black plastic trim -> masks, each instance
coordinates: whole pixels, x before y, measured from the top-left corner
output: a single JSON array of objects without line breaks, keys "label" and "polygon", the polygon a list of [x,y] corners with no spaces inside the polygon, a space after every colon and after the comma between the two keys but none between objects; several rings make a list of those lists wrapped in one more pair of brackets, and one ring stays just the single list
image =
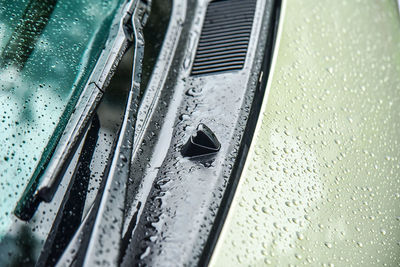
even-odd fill
[{"label": "black plastic trim", "polygon": [[[218,0],[210,2],[207,8],[206,14],[193,65],[191,75],[198,75],[231,70],[239,70],[243,68],[245,62],[248,44],[250,39],[257,0]],[[240,47],[245,56],[238,58],[234,49]],[[205,61],[204,54],[208,54]]]},{"label": "black plastic trim", "polygon": [[261,109],[268,80],[275,43],[281,7],[281,0],[277,0],[274,4],[274,15],[272,19],[274,23],[274,29],[269,34],[267,41],[265,52],[265,56],[262,67],[262,71],[263,75],[257,86],[258,89],[255,95],[249,117],[238,154],[238,157],[236,161],[222,200],[215,220],[198,265],[201,266],[207,266],[210,260],[227,216],[240,179],[254,134],[258,119],[260,115],[259,113]]}]

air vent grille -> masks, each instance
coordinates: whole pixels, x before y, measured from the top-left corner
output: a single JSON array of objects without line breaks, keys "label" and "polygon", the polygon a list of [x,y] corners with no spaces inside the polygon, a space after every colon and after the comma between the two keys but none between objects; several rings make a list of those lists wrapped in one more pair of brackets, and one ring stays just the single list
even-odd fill
[{"label": "air vent grille", "polygon": [[208,74],[222,71],[237,70],[242,69],[244,64],[251,32],[256,4],[256,0],[217,0],[211,2],[208,6],[197,50],[192,69],[192,75]]}]

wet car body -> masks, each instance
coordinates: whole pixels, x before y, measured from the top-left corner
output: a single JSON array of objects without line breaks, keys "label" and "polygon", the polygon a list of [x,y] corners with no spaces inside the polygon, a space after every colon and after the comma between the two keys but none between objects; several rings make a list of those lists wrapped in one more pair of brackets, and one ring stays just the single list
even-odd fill
[{"label": "wet car body", "polygon": [[218,241],[212,255],[211,266],[269,266],[397,266],[399,262],[399,175],[398,166],[399,111],[396,104],[399,100],[399,37],[400,21],[396,1],[373,2],[319,1],[292,2],[283,1],[280,24],[270,78],[261,113],[246,163]]},{"label": "wet car body", "polygon": [[[105,47],[91,74],[95,81],[87,83],[90,94],[82,94],[71,117],[41,176],[16,208],[15,214],[26,221],[13,217],[15,224],[1,243],[6,265],[27,263],[40,265],[79,266],[110,265],[139,266],[214,265],[221,266],[283,264],[368,264],[379,261],[390,265],[399,261],[396,252],[398,194],[396,152],[385,145],[396,148],[399,125],[396,119],[397,84],[398,18],[395,3],[386,2],[363,5],[363,12],[350,12],[345,3],[317,3],[311,0],[303,4],[286,1],[233,0],[201,1],[124,1],[115,15]],[[349,120],[383,122],[386,115],[394,122],[379,124],[385,134],[377,135],[373,124],[352,124],[348,133],[342,129]],[[367,66],[386,66],[363,86],[359,86],[368,72]],[[124,53],[120,66],[132,66],[125,79],[117,72],[114,83],[111,77]],[[367,45],[363,46],[345,35],[353,30],[364,37]],[[367,29],[374,26],[390,33],[388,38],[368,33]],[[366,167],[366,173],[340,165],[344,157],[348,163]],[[376,113],[367,113],[363,107],[372,99],[378,100],[372,106]],[[377,141],[381,146],[370,147],[363,142],[357,143],[358,138]],[[324,4],[328,10],[338,9],[332,16],[320,17]],[[373,241],[357,240],[359,233],[375,236]],[[375,184],[380,169],[388,183]],[[378,10],[375,22],[366,23],[369,13]],[[378,247],[376,258],[367,257],[365,252]],[[361,224],[366,217],[380,220],[380,228],[374,222]],[[341,247],[346,247],[354,257],[341,253]],[[348,198],[353,208],[345,213]],[[354,152],[343,145],[348,139]],[[351,72],[353,65],[365,72]],[[337,214],[337,219],[326,218],[329,213]],[[349,24],[337,24],[344,16]],[[385,155],[391,159],[383,163],[379,161]],[[384,109],[382,103],[387,100],[392,102]],[[327,22],[336,25],[328,31]],[[359,59],[366,54],[370,55],[366,61]],[[367,157],[358,156],[362,149]],[[387,51],[383,58],[379,51]]]}]

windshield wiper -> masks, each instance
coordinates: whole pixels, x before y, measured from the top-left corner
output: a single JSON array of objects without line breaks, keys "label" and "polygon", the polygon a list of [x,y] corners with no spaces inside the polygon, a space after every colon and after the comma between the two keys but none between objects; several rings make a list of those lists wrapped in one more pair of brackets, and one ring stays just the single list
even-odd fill
[{"label": "windshield wiper", "polygon": [[111,160],[104,174],[104,178],[91,209],[87,216],[57,264],[59,266],[63,266],[72,262],[77,266],[92,266],[100,264],[113,266],[118,264],[120,257],[120,251],[122,236],[122,231],[124,220],[124,210],[127,184],[131,165],[131,161],[133,150],[136,119],[141,97],[140,90],[142,67],[144,51],[144,39],[142,30],[147,20],[150,9],[150,3],[141,0],[135,1],[135,5],[134,11],[131,18],[132,28],[134,39],[134,51],[132,79],[122,122],[116,142],[111,154]]},{"label": "windshield wiper", "polygon": [[[144,38],[142,30],[147,20],[150,6],[143,1],[139,1],[132,18],[133,31],[134,37],[134,49],[133,72],[132,80],[127,102],[118,140],[111,163],[104,191],[97,214],[84,262],[85,266],[93,266],[99,262],[103,263],[107,262],[111,265],[117,265],[119,260],[118,253],[120,250],[121,237],[124,220],[124,212],[126,192],[131,163],[137,114],[140,100],[140,89],[142,69],[142,65],[144,53]],[[108,250],[104,250],[105,246]]]},{"label": "windshield wiper", "polygon": [[14,212],[16,216],[23,220],[27,220],[31,219],[37,209],[38,205],[43,201],[47,202],[51,201],[69,164],[69,163],[85,133],[107,86],[120,60],[127,49],[131,44],[133,40],[133,36],[131,18],[138,0],[131,0],[122,7],[115,18],[109,34],[109,38],[103,51],[89,79],[84,88],[65,129],[46,167],[41,172],[36,179],[31,181],[17,205]]}]

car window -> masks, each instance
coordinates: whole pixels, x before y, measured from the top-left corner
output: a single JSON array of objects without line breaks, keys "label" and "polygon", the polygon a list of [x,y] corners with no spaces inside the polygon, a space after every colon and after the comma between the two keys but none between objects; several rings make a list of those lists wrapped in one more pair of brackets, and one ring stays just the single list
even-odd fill
[{"label": "car window", "polygon": [[109,28],[115,12],[121,1],[117,0],[100,1],[94,0],[48,0],[44,1],[34,0],[26,1],[22,0],[12,1],[0,0],[0,112],[1,116],[0,145],[0,240],[11,224],[10,215],[24,190],[30,181],[37,176],[48,160],[55,145],[93,68],[108,36]]}]

